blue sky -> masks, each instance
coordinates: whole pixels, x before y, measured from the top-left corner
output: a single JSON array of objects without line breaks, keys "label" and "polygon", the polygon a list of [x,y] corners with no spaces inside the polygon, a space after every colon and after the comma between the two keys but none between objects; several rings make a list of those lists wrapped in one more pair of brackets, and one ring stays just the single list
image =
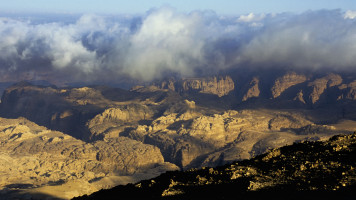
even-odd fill
[{"label": "blue sky", "polygon": [[109,0],[0,0],[0,12],[14,12],[57,13],[77,13],[118,14],[136,14],[143,13],[152,8],[168,5],[173,7],[182,12],[189,12],[195,10],[213,10],[219,14],[233,15],[236,14],[244,14],[252,12],[259,13],[297,12],[298,13],[309,10],[330,9],[356,10],[356,4],[354,0],[247,0],[249,1],[241,0],[173,0],[169,1],[165,0]]}]

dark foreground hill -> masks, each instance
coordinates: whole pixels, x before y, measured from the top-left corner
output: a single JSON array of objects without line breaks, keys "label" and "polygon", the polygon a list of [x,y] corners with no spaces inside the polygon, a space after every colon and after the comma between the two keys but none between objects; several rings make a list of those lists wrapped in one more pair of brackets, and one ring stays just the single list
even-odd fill
[{"label": "dark foreground hill", "polygon": [[84,196],[73,199],[120,199],[124,197],[130,197],[130,199],[258,199],[262,198],[287,199],[354,199],[356,195],[356,133],[349,135],[335,136],[324,142],[302,142],[276,149],[252,159],[233,163],[221,167],[213,168],[192,169],[187,171],[177,171],[164,173],[156,178],[139,182],[135,184],[129,184],[125,186],[118,186],[108,190],[101,190],[89,196]]}]

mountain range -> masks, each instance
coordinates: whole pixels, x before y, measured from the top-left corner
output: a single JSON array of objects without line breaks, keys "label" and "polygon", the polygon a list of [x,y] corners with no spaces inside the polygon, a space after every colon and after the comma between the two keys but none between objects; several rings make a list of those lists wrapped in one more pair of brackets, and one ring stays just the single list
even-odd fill
[{"label": "mountain range", "polygon": [[[220,166],[231,167],[233,162],[254,163],[256,172],[250,181],[256,181],[258,176],[263,177],[253,187],[260,189],[259,184],[271,185],[271,190],[281,184],[293,185],[297,184],[308,185],[293,174],[285,174],[273,183],[271,174],[263,178],[266,173],[279,173],[280,168],[274,169],[274,162],[291,162],[288,154],[293,154],[296,160],[303,160],[301,156],[307,155],[295,153],[291,150],[276,156],[274,161],[258,161],[263,164],[257,169],[256,159],[262,159],[278,148],[296,143],[297,147],[285,147],[305,149],[307,154],[312,141],[323,146],[311,151],[322,153],[330,142],[322,143],[335,135],[350,135],[356,130],[356,74],[327,71],[323,72],[303,72],[294,70],[252,70],[242,69],[207,77],[184,78],[173,76],[163,80],[156,80],[149,83],[134,86],[129,90],[106,86],[96,85],[81,87],[58,87],[50,84],[42,85],[25,82],[16,83],[6,88],[1,99],[0,109],[2,162],[0,166],[2,177],[0,181],[0,192],[4,198],[12,197],[31,198],[46,198],[69,199],[73,197],[92,193],[99,190],[152,178],[168,171],[176,177],[186,175],[184,171],[197,175]],[[252,172],[244,168],[241,173],[245,175]],[[128,190],[136,191],[136,186],[130,185]],[[331,186],[323,189],[331,191],[337,187]],[[352,180],[354,175],[344,175]],[[237,181],[243,185],[251,182]],[[166,183],[165,177],[159,185]],[[213,183],[218,188],[224,186]],[[247,191],[245,186],[240,192]],[[150,179],[156,182],[162,179]],[[337,155],[330,154],[330,159]],[[308,158],[308,162],[315,162]]]}]

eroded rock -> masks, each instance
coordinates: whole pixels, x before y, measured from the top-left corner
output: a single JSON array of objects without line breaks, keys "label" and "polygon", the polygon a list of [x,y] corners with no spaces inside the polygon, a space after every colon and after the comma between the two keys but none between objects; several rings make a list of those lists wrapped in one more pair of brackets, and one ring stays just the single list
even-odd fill
[{"label": "eroded rock", "polygon": [[290,72],[281,77],[276,79],[272,88],[271,87],[272,97],[275,98],[276,98],[280,96],[284,91],[293,86],[304,82],[308,79],[307,78],[305,75],[301,75],[294,72]]}]

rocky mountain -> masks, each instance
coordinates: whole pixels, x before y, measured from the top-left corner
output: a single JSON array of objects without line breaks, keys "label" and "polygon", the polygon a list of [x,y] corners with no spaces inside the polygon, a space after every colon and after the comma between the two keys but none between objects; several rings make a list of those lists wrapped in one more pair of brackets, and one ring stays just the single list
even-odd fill
[{"label": "rocky mountain", "polygon": [[[213,166],[219,165],[236,160],[247,159],[257,154],[263,153],[268,149],[290,144],[297,140],[304,140],[311,139],[309,133],[304,134],[299,131],[305,127],[312,126],[319,127],[319,126],[297,114],[291,114],[287,112],[260,111],[246,110],[240,112],[230,110],[221,114],[216,114],[208,116],[199,114],[192,111],[180,114],[172,114],[155,119],[150,125],[140,125],[126,133],[125,136],[149,144],[159,147],[166,161],[173,163],[185,169],[192,167]],[[343,130],[337,129],[333,126],[324,125],[323,133],[318,131],[313,139],[319,139],[326,138],[333,134]]]},{"label": "rocky mountain", "polygon": [[340,128],[336,128],[332,125],[323,125],[324,129],[310,133],[300,133],[301,129],[306,130],[308,126],[319,127],[319,122],[311,120],[311,111],[302,112],[297,110],[293,112],[280,110],[263,109],[257,110],[251,109],[237,110],[225,110],[218,107],[214,109],[198,104],[194,101],[185,99],[176,92],[156,90],[153,92],[149,90],[139,92],[135,91],[125,99],[114,99],[115,91],[111,91],[107,97],[107,91],[100,88],[91,88],[87,87],[66,89],[28,85],[16,85],[9,88],[3,96],[1,111],[7,117],[25,117],[49,128],[62,131],[81,140],[89,142],[118,140],[116,138],[129,138],[144,144],[152,145],[159,148],[165,160],[184,169],[191,167],[214,166],[239,159],[247,159],[264,152],[268,149],[290,144],[297,140],[315,140],[329,137],[338,133],[351,131]]},{"label": "rocky mountain", "polygon": [[182,93],[191,92],[199,92],[199,93],[216,95],[219,97],[225,96],[235,89],[234,82],[230,76],[218,76],[220,77],[213,76],[215,77],[199,78],[186,78],[177,80],[171,79],[166,81],[162,81],[152,84],[156,87],[160,89],[166,89]]},{"label": "rocky mountain", "polygon": [[[0,107],[0,121],[5,124],[2,133],[1,148],[4,153],[3,177],[8,177],[3,182],[1,193],[17,195],[21,191],[45,193],[44,188],[50,187],[57,197],[59,193],[68,195],[60,198],[67,198],[120,184],[137,181],[174,169],[187,170],[192,168],[213,167],[219,166],[239,160],[249,159],[275,148],[303,141],[324,141],[337,134],[349,134],[355,131],[356,123],[355,85],[356,77],[351,74],[321,73],[306,73],[290,71],[278,72],[250,72],[249,71],[212,77],[194,78],[172,78],[127,90],[102,86],[73,87],[39,86],[23,82],[8,87],[2,96]],[[10,179],[11,168],[9,163],[14,163],[18,170],[14,179]],[[81,182],[82,189],[72,185]],[[41,158],[46,158],[46,164],[42,164]],[[58,172],[63,166],[66,172]],[[67,193],[60,192],[64,187]]]},{"label": "rocky mountain", "polygon": [[120,186],[107,190],[102,190],[91,195],[79,197],[73,199],[114,199],[121,196],[128,196],[134,199],[138,198],[151,199],[258,199],[264,198],[283,199],[354,199],[356,192],[356,156],[356,133],[348,135],[336,136],[325,142],[303,142],[271,150],[267,153],[253,158],[253,159],[236,162],[215,168],[192,169],[185,171],[177,171],[165,173],[155,178],[124,186]]},{"label": "rocky mountain", "polygon": [[[128,138],[118,138],[107,141],[97,141],[93,143],[86,143],[61,132],[49,130],[23,118],[15,119],[8,119],[0,118],[0,172],[1,176],[0,181],[1,195],[0,199],[7,199],[16,196],[21,197],[18,191],[33,193],[40,191],[62,198],[71,198],[74,196],[91,193],[100,189],[110,187],[128,182],[118,179],[123,176],[133,176],[133,180],[138,180],[149,177],[156,173],[156,175],[164,171],[178,168],[172,164],[165,163],[161,153],[159,149],[151,145],[147,145]],[[54,190],[63,189],[69,187],[71,188],[62,193]],[[52,187],[52,191],[45,191]],[[111,184],[108,180],[112,179]],[[75,186],[78,183],[80,187]],[[146,172],[150,169],[150,173]]]},{"label": "rocky mountain", "polygon": [[260,82],[258,78],[257,77],[253,77],[253,78],[249,84],[248,89],[244,94],[243,99],[242,97],[242,101],[246,101],[251,98],[258,97],[260,96],[259,83]]},{"label": "rocky mountain", "polygon": [[141,92],[148,91],[174,91],[187,98],[202,104],[207,101],[211,104],[222,99],[227,106],[231,108],[249,100],[258,99],[265,104],[265,108],[274,105],[280,108],[286,108],[289,103],[290,108],[300,107],[305,108],[316,108],[332,104],[343,104],[349,100],[354,100],[354,90],[356,75],[352,74],[339,74],[331,72],[306,72],[286,71],[280,70],[269,72],[262,71],[258,72],[255,71],[251,72],[242,70],[223,76],[196,78],[171,78],[166,80],[153,82],[150,86],[133,87],[133,91]]},{"label": "rocky mountain", "polygon": [[272,97],[275,98],[279,97],[284,91],[293,86],[304,82],[308,79],[307,78],[305,75],[301,75],[294,72],[289,72],[284,75],[283,76],[276,79],[272,88],[271,89]]}]

